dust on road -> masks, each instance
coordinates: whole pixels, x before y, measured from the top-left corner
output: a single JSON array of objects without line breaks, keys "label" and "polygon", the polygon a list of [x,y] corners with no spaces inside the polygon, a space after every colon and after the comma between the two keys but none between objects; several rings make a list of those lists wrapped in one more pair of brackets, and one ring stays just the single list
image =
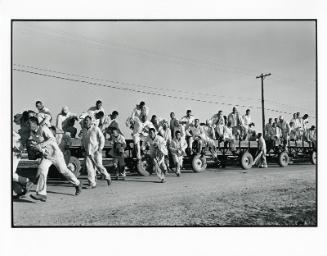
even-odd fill
[{"label": "dust on road", "polygon": [[156,176],[145,177],[137,176],[128,176],[125,181],[114,181],[109,188],[104,181],[99,181],[96,189],[84,190],[80,196],[74,196],[74,188],[66,182],[50,180],[48,188],[48,199],[46,203],[34,201],[28,197],[24,200],[13,202],[13,210],[14,226],[122,226],[250,226],[255,225],[276,226],[313,226],[317,225],[316,210],[316,188],[315,165],[294,165],[284,168],[276,167],[265,169],[258,169],[254,168],[244,173],[241,169],[231,168],[212,170],[208,170],[202,173],[194,173],[190,171],[178,178],[173,174],[168,174],[167,183],[162,184],[157,182]]}]

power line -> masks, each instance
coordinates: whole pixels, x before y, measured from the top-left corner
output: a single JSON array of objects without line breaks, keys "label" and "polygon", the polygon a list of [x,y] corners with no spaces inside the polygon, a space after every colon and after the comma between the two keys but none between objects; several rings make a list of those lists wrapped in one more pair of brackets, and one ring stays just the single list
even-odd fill
[{"label": "power line", "polygon": [[[34,31],[45,33],[49,35],[53,34],[62,38],[69,39],[75,41],[81,40],[90,43],[106,48],[111,47],[122,48],[130,51],[139,52],[143,54],[150,55],[158,57],[163,57],[174,61],[180,64],[185,63],[195,65],[202,67],[206,67],[213,68],[216,70],[228,71],[238,75],[243,74],[241,75],[252,77],[256,72],[248,70],[249,71],[245,71],[244,68],[240,68],[235,66],[228,66],[217,63],[212,61],[208,61],[200,60],[179,56],[171,55],[156,51],[134,47],[130,46],[131,45],[122,44],[105,40],[95,40],[80,34],[72,35],[64,31],[60,30],[56,30],[47,28],[47,31],[39,31],[43,28],[40,26],[34,26]],[[294,79],[285,77],[285,76],[275,75],[273,79],[278,81],[287,80],[291,82],[303,83],[303,81],[298,81]],[[33,31],[33,26],[28,28],[22,28],[27,30],[29,29]],[[310,81],[311,83],[316,81]],[[281,78],[277,77],[280,76]]]},{"label": "power line", "polygon": [[13,64],[14,66],[33,69],[37,70],[42,71],[71,76],[89,79],[92,80],[101,81],[124,85],[138,87],[152,89],[162,91],[170,91],[180,93],[196,95],[200,95],[208,97],[209,97],[232,98],[242,100],[248,100],[259,101],[259,99],[251,98],[247,97],[227,96],[213,94],[209,93],[197,92],[188,91],[177,89],[166,88],[156,87],[149,86],[135,83],[124,82],[111,80],[107,79],[98,78],[91,76],[87,76],[76,74],[58,71],[46,68],[42,68],[29,65],[17,64]]},{"label": "power line", "polygon": [[[168,91],[186,94],[196,95],[200,95],[208,97],[214,97],[225,98],[254,101],[260,101],[259,99],[244,97],[226,96],[213,94],[209,93],[195,92],[176,89],[165,88],[157,87],[150,86],[134,83],[120,81],[116,81],[107,79],[99,78],[92,76],[88,76],[59,71],[53,70],[53,69],[37,67],[29,65],[17,64],[12,64],[15,66],[20,67],[42,71],[69,76],[77,77],[92,80],[108,82],[118,84],[130,86],[143,88],[152,89],[156,91],[163,91],[167,92]],[[314,111],[304,108],[297,106],[286,104],[271,100],[267,99],[264,100],[266,101],[276,103],[279,107],[284,106],[288,108],[291,107],[295,109],[299,109],[299,108],[307,111],[313,113]]]},{"label": "power line", "polygon": [[[123,87],[119,87],[111,85],[94,82],[83,80],[71,78],[62,77],[62,76],[48,74],[37,72],[32,71],[24,69],[13,68],[14,71],[26,73],[40,76],[47,77],[64,80],[73,82],[77,82],[82,83],[88,85],[93,85],[97,86],[104,87],[121,90],[145,94],[149,95],[153,95],[171,98],[181,100],[186,100],[205,103],[211,104],[222,105],[234,106],[239,107],[243,107],[247,108],[247,107],[260,109],[260,107],[254,106],[248,106],[236,104],[234,104],[222,102],[203,100],[200,99],[181,96],[175,96],[162,93],[152,92],[148,92],[140,90],[129,88]],[[268,109],[268,108],[265,110],[278,113],[292,114],[293,113],[272,109]]]}]

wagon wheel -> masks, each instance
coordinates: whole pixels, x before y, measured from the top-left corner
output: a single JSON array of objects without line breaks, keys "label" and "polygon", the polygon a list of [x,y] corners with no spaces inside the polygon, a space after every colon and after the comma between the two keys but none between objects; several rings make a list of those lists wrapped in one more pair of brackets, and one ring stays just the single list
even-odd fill
[{"label": "wagon wheel", "polygon": [[206,169],[207,165],[205,156],[197,155],[195,155],[192,160],[192,167],[194,172],[202,172]]},{"label": "wagon wheel", "polygon": [[69,161],[67,165],[68,169],[76,176],[77,179],[80,175],[81,168],[81,164],[79,160],[75,157],[70,157]]},{"label": "wagon wheel", "polygon": [[288,166],[290,159],[287,153],[288,152],[283,151],[285,152],[280,153],[278,158],[278,162],[281,167],[285,167]]},{"label": "wagon wheel", "polygon": [[250,169],[251,167],[252,169],[253,161],[253,156],[247,151],[243,153],[241,157],[241,167],[246,170]]},{"label": "wagon wheel", "polygon": [[143,157],[137,164],[137,172],[142,176],[149,176],[151,172],[150,169],[151,167],[152,169],[152,165],[151,165],[148,157]]},{"label": "wagon wheel", "polygon": [[313,151],[310,156],[310,160],[312,164],[316,165],[317,161],[317,155],[316,151]]}]

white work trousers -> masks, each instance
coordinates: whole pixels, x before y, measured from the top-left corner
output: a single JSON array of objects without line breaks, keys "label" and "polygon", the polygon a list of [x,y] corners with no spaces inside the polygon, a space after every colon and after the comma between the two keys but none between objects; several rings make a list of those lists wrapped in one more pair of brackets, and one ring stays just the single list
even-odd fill
[{"label": "white work trousers", "polygon": [[38,173],[39,177],[36,189],[36,193],[42,195],[46,195],[47,191],[46,190],[47,186],[46,182],[49,169],[52,164],[56,167],[59,172],[70,182],[75,186],[79,186],[80,182],[72,172],[68,169],[64,159],[63,153],[59,152],[50,157],[52,158],[51,159],[43,158],[42,159],[40,164],[38,168]]},{"label": "white work trousers", "polygon": [[110,179],[110,175],[105,168],[102,163],[102,153],[97,151],[92,155],[89,155],[85,157],[85,162],[88,175],[88,179],[90,183],[91,186],[95,186],[96,184],[96,169],[102,174],[105,176],[105,179]]},{"label": "white work trousers", "polygon": [[16,154],[13,154],[13,180],[14,182],[18,182],[22,184],[26,184],[28,180],[28,178],[20,176],[16,173],[17,169],[20,159]]}]

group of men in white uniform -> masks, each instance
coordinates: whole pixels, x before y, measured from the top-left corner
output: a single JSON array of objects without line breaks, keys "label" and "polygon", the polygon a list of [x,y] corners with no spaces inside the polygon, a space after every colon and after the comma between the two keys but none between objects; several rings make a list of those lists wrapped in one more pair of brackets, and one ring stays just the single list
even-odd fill
[{"label": "group of men in white uniform", "polygon": [[[52,116],[49,109],[43,106],[41,101],[36,102],[37,113],[33,111],[26,111],[22,114],[15,115],[14,120],[15,124],[21,127],[19,130],[13,132],[13,173],[13,181],[25,185],[25,189],[21,190],[24,195],[30,187],[32,182],[27,178],[19,176],[16,172],[21,155],[25,147],[29,152],[35,152],[28,155],[40,159],[37,175],[37,179],[36,194],[30,195],[34,200],[46,201],[47,197],[46,188],[46,182],[49,169],[53,164],[61,174],[76,187],[75,195],[81,194],[81,183],[69,168],[68,159],[66,158],[70,141],[70,139],[75,137],[77,130],[74,126],[76,120],[81,119],[81,138],[82,146],[85,151],[85,164],[88,175],[89,187],[96,188],[96,171],[100,172],[110,186],[111,182],[111,177],[102,163],[102,151],[105,143],[104,130],[110,133],[112,140],[126,145],[125,140],[120,133],[116,119],[118,115],[118,111],[114,111],[111,115],[111,122],[105,119],[97,118],[105,116],[101,101],[97,101],[96,106],[89,109],[86,115],[83,113],[79,118],[77,115],[70,113],[67,106],[63,107],[61,112],[57,115],[56,126],[52,126]],[[103,120],[108,122],[105,127]],[[19,197],[21,193],[17,193]]]},{"label": "group of men in white uniform", "polygon": [[[64,106],[57,116],[55,127],[51,125],[52,116],[49,110],[40,101],[36,102],[37,113],[30,111],[26,111],[21,115],[16,115],[14,122],[19,125],[21,129],[14,133],[14,181],[25,185],[29,188],[32,182],[26,178],[20,177],[15,173],[23,146],[34,150],[41,159],[38,169],[38,179],[35,195],[30,195],[37,200],[46,201],[46,183],[49,167],[53,164],[75,187],[77,195],[81,193],[81,183],[74,175],[69,168],[69,158],[66,154],[71,138],[75,138],[77,130],[74,126],[78,119],[81,126],[80,136],[85,153],[85,162],[90,188],[96,188],[96,172],[100,172],[110,186],[112,178],[102,163],[102,152],[107,138],[114,144],[110,154],[117,159],[117,167],[121,176],[125,178],[124,150],[126,146],[126,142],[117,122],[118,112],[114,110],[111,115],[106,115],[101,101],[99,99],[95,105],[79,116],[70,112],[68,107]],[[170,122],[163,119],[159,120],[154,114],[149,121],[149,109],[142,100],[133,110],[126,122],[127,127],[133,130],[131,134],[135,145],[137,159],[141,161],[141,149],[149,146],[149,156],[160,182],[165,182],[165,175],[169,166],[168,155],[173,159],[175,175],[180,176],[183,163],[183,157],[192,150],[193,141],[197,141],[200,152],[203,146],[208,146],[210,150],[215,148],[215,140],[228,142],[233,150],[233,143],[235,139],[248,140],[259,140],[260,148],[263,152],[262,167],[268,167],[265,158],[266,150],[265,141],[262,135],[257,136],[254,128],[254,124],[251,120],[250,110],[248,108],[243,116],[239,115],[236,106],[228,116],[224,116],[222,111],[219,111],[204,123],[200,123],[199,119],[194,118],[191,110],[187,110],[186,115],[179,120],[175,117],[174,111],[170,113]],[[287,138],[294,132],[298,135],[309,137],[309,131],[303,127],[307,124],[307,114],[300,119],[297,113],[288,125],[281,117],[274,123],[271,118],[265,129],[266,139]],[[313,139],[313,135],[309,138]]]}]

